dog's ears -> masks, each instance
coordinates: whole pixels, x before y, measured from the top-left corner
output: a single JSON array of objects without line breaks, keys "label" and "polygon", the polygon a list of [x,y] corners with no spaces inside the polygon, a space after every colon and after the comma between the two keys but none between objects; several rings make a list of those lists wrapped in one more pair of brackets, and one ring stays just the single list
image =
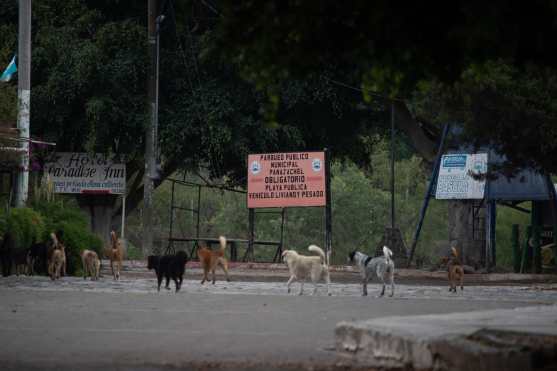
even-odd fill
[{"label": "dog's ears", "polygon": [[350,260],[353,260],[356,252],[356,250],[353,251],[348,254],[348,256]]}]

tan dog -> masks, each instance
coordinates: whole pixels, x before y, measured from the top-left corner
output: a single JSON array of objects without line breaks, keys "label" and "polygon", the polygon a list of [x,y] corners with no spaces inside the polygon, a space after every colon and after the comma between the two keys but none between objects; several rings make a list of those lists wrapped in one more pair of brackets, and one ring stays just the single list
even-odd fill
[{"label": "tan dog", "polygon": [[96,252],[89,250],[83,250],[81,253],[82,264],[83,274],[83,278],[85,279],[88,274],[91,278],[91,280],[98,280],[100,271],[100,261]]},{"label": "tan dog", "polygon": [[203,269],[203,278],[200,284],[204,284],[204,282],[209,280],[208,275],[209,271],[211,271],[213,276],[212,282],[214,285],[216,280],[215,273],[216,267],[219,266],[223,269],[227,281],[230,281],[228,274],[228,266],[226,258],[224,254],[226,246],[226,239],[223,235],[219,237],[220,247],[218,250],[214,251],[206,247],[202,247],[197,250],[197,254],[200,262]]},{"label": "tan dog", "polygon": [[451,248],[451,256],[445,258],[442,260],[446,261],[448,269],[448,278],[450,287],[448,291],[457,292],[457,282],[461,282],[460,283],[461,290],[463,290],[463,284],[464,270],[459,258],[457,249],[454,247]]},{"label": "tan dog", "polygon": [[294,280],[300,280],[300,288],[299,295],[303,295],[303,287],[305,279],[309,276],[314,284],[314,289],[312,295],[317,292],[317,284],[323,275],[327,285],[327,294],[331,296],[330,287],[330,279],[328,266],[326,264],[325,252],[319,247],[315,245],[311,245],[308,247],[308,251],[317,253],[320,256],[307,256],[299,255],[295,250],[286,250],[282,253],[282,257],[288,266],[290,273],[290,278],[287,283],[288,293],[290,293],[290,286]]},{"label": "tan dog", "polygon": [[[103,250],[105,257],[109,259],[114,280],[119,280],[120,276],[120,272],[122,269],[122,265],[124,250],[123,252],[122,240],[118,239],[115,231],[111,231],[111,243],[110,247]],[[114,269],[116,265],[116,270]]]},{"label": "tan dog", "polygon": [[47,261],[50,262],[52,257],[53,252],[58,249],[63,251],[62,252],[62,258],[61,275],[64,276],[66,275],[66,268],[67,266],[65,250],[65,246],[58,238],[56,233],[52,232],[50,235],[51,240],[51,244],[48,248],[47,253]]},{"label": "tan dog", "polygon": [[66,273],[66,260],[65,247],[58,239],[55,233],[51,233],[52,247],[48,254],[48,273],[52,280],[60,278],[61,272],[64,276]]}]

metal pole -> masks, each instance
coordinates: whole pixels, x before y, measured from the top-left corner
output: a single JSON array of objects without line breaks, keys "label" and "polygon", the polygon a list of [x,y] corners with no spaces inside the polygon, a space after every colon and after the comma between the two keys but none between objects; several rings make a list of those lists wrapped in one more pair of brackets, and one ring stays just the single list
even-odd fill
[{"label": "metal pole", "polygon": [[200,227],[200,216],[201,208],[200,210],[201,191],[201,186],[198,186],[198,190],[197,209],[197,220],[196,233],[196,237],[199,238],[200,234],[199,235]]},{"label": "metal pole", "polygon": [[331,188],[330,184],[331,182],[331,178],[330,151],[326,148],[324,149],[325,159],[325,189],[326,195],[325,218],[325,229],[326,233],[325,238],[325,244],[327,261],[327,265],[331,264],[330,263],[330,259],[332,252],[332,205]]},{"label": "metal pole", "polygon": [[121,230],[121,239],[124,240],[125,238],[125,229],[126,203],[126,195],[124,192],[122,200],[122,211]]},{"label": "metal pole", "polygon": [[30,90],[31,68],[31,12],[32,4],[31,0],[19,0],[19,26],[18,55],[17,59],[18,67],[18,110],[17,125],[21,139],[20,146],[24,150],[21,156],[19,165],[20,169],[16,176],[16,188],[15,207],[24,207],[28,198],[29,174],[29,144],[28,140],[30,135]]},{"label": "metal pole", "polygon": [[432,173],[431,179],[425,194],[420,213],[418,224],[415,231],[410,253],[408,260],[407,267],[410,267],[414,254],[417,243],[421,230],[426,213],[429,202],[430,197],[438,177],[439,168],[445,140],[449,130],[450,124],[445,124],[441,137]]},{"label": "metal pole", "polygon": [[175,187],[175,183],[173,180],[172,185],[171,196],[170,213],[169,218],[170,216],[169,225],[169,245],[173,247],[173,242],[172,240],[173,236],[173,232],[174,212],[174,199]]},{"label": "metal pole", "polygon": [[395,131],[394,114],[395,110],[394,105],[394,101],[391,101],[391,229],[395,229]]},{"label": "metal pole", "polygon": [[255,215],[255,209],[251,208],[249,209],[248,210],[248,227],[249,231],[248,232],[248,245],[243,261],[249,261],[254,258],[254,254],[253,251],[254,247],[254,243]]},{"label": "metal pole", "polygon": [[156,26],[157,0],[148,0],[148,49],[152,65],[149,71],[148,86],[148,94],[150,118],[151,118],[146,130],[145,145],[145,163],[144,186],[143,229],[143,243],[142,248],[144,257],[150,255],[153,249],[153,230],[152,215],[154,184],[153,174],[154,168],[153,169],[155,150],[156,96],[156,58],[157,54],[156,51],[157,47],[156,42]]}]

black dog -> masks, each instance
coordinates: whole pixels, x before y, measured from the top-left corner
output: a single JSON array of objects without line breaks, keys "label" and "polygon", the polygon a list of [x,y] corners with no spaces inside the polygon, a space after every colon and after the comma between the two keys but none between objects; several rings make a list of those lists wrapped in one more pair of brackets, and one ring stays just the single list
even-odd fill
[{"label": "black dog", "polygon": [[48,251],[49,247],[46,243],[40,242],[42,243],[34,243],[30,246],[29,250],[28,263],[29,264],[28,269],[30,275],[39,274],[48,274]]},{"label": "black dog", "polygon": [[15,247],[14,242],[12,235],[8,232],[6,232],[3,237],[2,242],[0,246],[0,262],[1,266],[2,274],[5,278],[11,274],[12,260],[12,255]]},{"label": "black dog", "polygon": [[166,280],[165,288],[170,290],[169,283],[171,277],[175,281],[176,293],[180,290],[182,283],[185,270],[185,265],[188,260],[187,254],[183,251],[179,251],[174,255],[168,255],[162,256],[154,255],[148,256],[148,269],[154,269],[157,276],[157,288],[160,292],[160,287],[164,276]]},{"label": "black dog", "polygon": [[27,270],[29,261],[28,259],[29,253],[29,249],[16,249],[12,251],[12,259],[15,269],[16,276],[22,273],[24,274],[28,274]]}]

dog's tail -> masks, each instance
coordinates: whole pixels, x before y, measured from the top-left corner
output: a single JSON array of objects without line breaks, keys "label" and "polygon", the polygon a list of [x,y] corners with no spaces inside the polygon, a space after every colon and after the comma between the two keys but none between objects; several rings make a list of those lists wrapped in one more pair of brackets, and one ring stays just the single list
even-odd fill
[{"label": "dog's tail", "polygon": [[455,247],[451,247],[451,249],[453,257],[458,258],[458,252],[456,248]]},{"label": "dog's tail", "polygon": [[389,262],[391,259],[393,255],[393,253],[387,246],[383,246],[383,250],[384,256],[387,262]]},{"label": "dog's tail", "polygon": [[223,253],[225,249],[226,248],[227,242],[226,237],[222,236],[219,237],[220,248]]},{"label": "dog's tail", "polygon": [[53,232],[52,231],[50,235],[54,248],[57,248],[59,246],[59,242],[57,237],[55,233]]},{"label": "dog's tail", "polygon": [[110,233],[111,239],[111,247],[114,248],[112,249],[117,248],[118,243],[118,239],[115,231],[113,229]]},{"label": "dog's tail", "polygon": [[309,251],[312,252],[316,253],[320,256],[322,265],[323,264],[326,264],[326,257],[324,251],[319,247],[315,245],[310,245],[308,248]]}]

